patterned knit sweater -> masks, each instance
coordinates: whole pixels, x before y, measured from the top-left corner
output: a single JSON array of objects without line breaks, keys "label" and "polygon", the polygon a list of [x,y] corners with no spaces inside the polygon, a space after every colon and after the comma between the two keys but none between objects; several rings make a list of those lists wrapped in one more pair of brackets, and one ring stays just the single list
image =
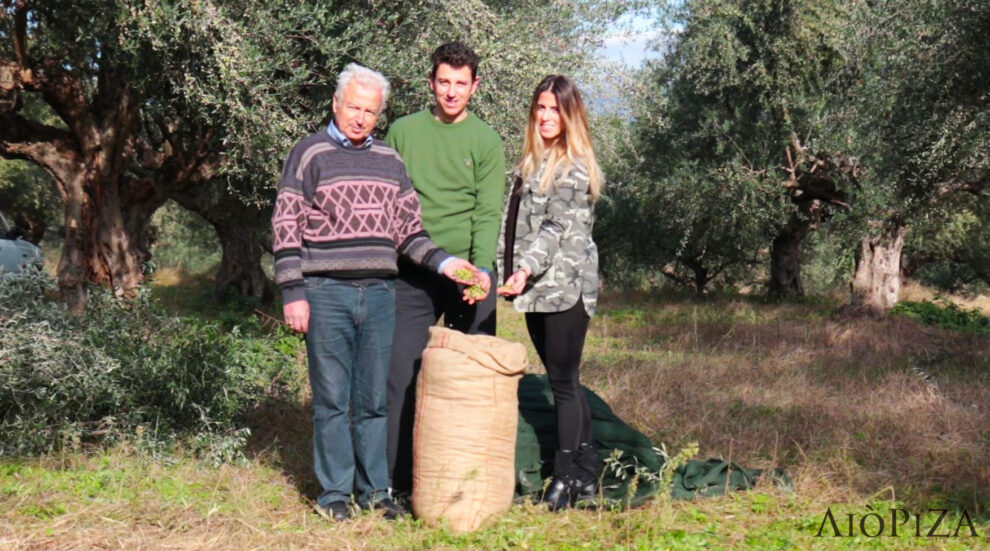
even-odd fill
[{"label": "patterned knit sweater", "polygon": [[396,152],[376,139],[369,148],[348,147],[335,142],[325,131],[307,137],[294,147],[285,163],[279,184],[272,218],[275,277],[285,304],[305,298],[304,275],[322,275],[343,278],[393,277],[397,274],[397,254],[402,254],[415,263],[435,270],[449,255],[433,243],[422,226],[419,201],[401,159]]}]

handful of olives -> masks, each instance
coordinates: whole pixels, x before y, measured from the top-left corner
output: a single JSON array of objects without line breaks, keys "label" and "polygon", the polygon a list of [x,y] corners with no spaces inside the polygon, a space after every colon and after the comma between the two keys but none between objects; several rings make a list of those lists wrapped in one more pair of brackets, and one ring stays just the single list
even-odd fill
[{"label": "handful of olives", "polygon": [[[466,288],[465,293],[464,293],[466,297],[474,300],[479,300],[485,297],[487,294],[480,284],[481,283],[476,283]],[[454,276],[461,280],[471,280],[475,275],[468,269],[461,268],[454,271]]]},{"label": "handful of olives", "polygon": [[478,283],[467,288],[464,293],[466,297],[475,300],[479,300],[488,295],[484,290]]}]

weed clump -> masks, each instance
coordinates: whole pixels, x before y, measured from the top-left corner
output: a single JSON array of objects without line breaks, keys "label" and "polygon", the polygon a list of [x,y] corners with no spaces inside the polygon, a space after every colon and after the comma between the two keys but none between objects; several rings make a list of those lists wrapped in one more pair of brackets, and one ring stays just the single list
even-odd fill
[{"label": "weed clump", "polygon": [[975,309],[967,310],[942,297],[936,297],[934,301],[906,302],[900,302],[891,309],[891,313],[905,316],[925,324],[950,329],[990,334],[990,317],[984,315]]},{"label": "weed clump", "polygon": [[16,279],[0,279],[0,456],[32,455],[90,444],[111,444],[128,437],[159,448],[181,437],[190,437],[196,449],[216,463],[238,458],[248,435],[242,423],[245,414],[259,404],[268,394],[282,390],[283,372],[292,369],[299,338],[286,334],[266,336],[251,317],[244,324],[225,331],[220,323],[165,315],[144,290],[134,299],[120,300],[104,289],[90,289],[86,312],[71,317],[64,306],[50,298],[56,288],[49,276],[39,273]]}]

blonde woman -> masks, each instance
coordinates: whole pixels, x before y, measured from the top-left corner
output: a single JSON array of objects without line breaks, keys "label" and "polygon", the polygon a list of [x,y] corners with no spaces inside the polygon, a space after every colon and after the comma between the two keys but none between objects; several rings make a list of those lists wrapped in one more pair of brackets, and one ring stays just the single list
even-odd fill
[{"label": "blonde woman", "polygon": [[558,445],[554,460],[553,481],[542,498],[553,511],[564,508],[596,493],[601,464],[592,441],[590,409],[579,380],[579,366],[588,325],[596,307],[598,286],[598,253],[592,238],[593,206],[601,192],[602,178],[591,144],[585,108],[576,85],[565,76],[553,75],[544,78],[533,93],[516,180],[506,203],[497,257],[499,273],[507,275],[498,293],[512,300],[516,310],[525,313],[527,329],[548,374],[555,403]]}]

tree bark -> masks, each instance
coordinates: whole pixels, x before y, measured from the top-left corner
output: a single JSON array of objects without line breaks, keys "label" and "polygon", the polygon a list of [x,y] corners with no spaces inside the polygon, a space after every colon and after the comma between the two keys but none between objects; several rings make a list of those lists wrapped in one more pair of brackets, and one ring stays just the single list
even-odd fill
[{"label": "tree bark", "polygon": [[84,220],[84,212],[91,214],[92,209],[84,204],[89,200],[83,189],[84,174],[80,171],[74,178],[64,179],[57,179],[63,198],[63,207],[65,226],[65,234],[63,248],[57,270],[57,279],[62,299],[73,313],[80,314],[85,307],[86,299],[86,273],[84,260],[87,255],[86,249],[87,237],[86,229],[88,225]]},{"label": "tree bark", "polygon": [[[29,160],[44,168],[54,178],[62,199],[65,224],[65,242],[58,269],[58,285],[71,311],[78,313],[84,309],[88,282],[109,287],[119,296],[129,294],[141,283],[148,249],[146,226],[147,219],[156,207],[154,187],[126,179],[126,174],[139,121],[138,115],[142,99],[125,77],[100,67],[96,80],[98,90],[89,97],[84,79],[70,72],[55,58],[45,58],[32,65],[26,55],[25,33],[14,36],[15,49],[21,51],[16,61],[0,59],[0,75],[4,81],[0,91],[0,129],[0,156]],[[42,123],[21,115],[20,93],[36,93],[61,119],[61,126]],[[14,16],[26,22],[27,3],[18,3]]]},{"label": "tree bark", "polygon": [[770,276],[768,284],[768,296],[772,299],[792,299],[804,296],[801,280],[800,246],[809,229],[810,222],[791,221],[773,240],[770,251]]},{"label": "tree bark", "polygon": [[851,283],[851,303],[854,308],[877,314],[883,314],[898,302],[901,283],[900,274],[901,255],[907,228],[903,223],[895,222],[886,227],[877,235],[865,237],[861,242],[861,247],[857,257],[854,277]]},{"label": "tree bark", "polygon": [[222,302],[234,295],[266,301],[273,299],[273,292],[261,265],[262,249],[258,243],[256,224],[213,223],[222,247],[222,258],[217,274],[214,295],[217,300]]},{"label": "tree bark", "polygon": [[860,166],[842,154],[834,156],[809,151],[802,143],[797,133],[792,130],[784,131],[784,127],[790,127],[790,115],[785,107],[773,114],[783,136],[789,136],[789,143],[784,146],[784,171],[789,176],[783,184],[789,188],[790,200],[797,208],[772,242],[768,297],[772,299],[791,299],[805,296],[801,280],[800,248],[803,239],[823,221],[830,217],[830,209],[834,206],[848,208],[845,195],[837,183],[839,179],[856,181]]},{"label": "tree bark", "polygon": [[[696,295],[700,297],[704,296],[707,285],[714,277],[717,273],[713,274],[708,270],[702,262],[692,258],[680,258],[675,261],[664,266],[661,270],[661,274],[680,285],[694,289]],[[678,269],[678,264],[688,269],[688,273]]]},{"label": "tree bark", "polygon": [[696,295],[700,297],[704,296],[708,282],[711,280],[707,269],[700,265],[695,265],[692,269],[694,273],[694,284]]},{"label": "tree bark", "polygon": [[[129,64],[118,65],[116,39],[98,45],[91,65],[82,72],[59,56],[33,57],[29,43],[34,2],[5,2],[0,19],[13,18],[13,32],[6,33],[12,48],[0,56],[0,156],[27,160],[41,166],[54,178],[63,203],[65,244],[57,272],[63,298],[75,313],[84,309],[87,283],[108,286],[119,296],[131,294],[143,280],[144,265],[150,257],[151,237],[147,229],[151,216],[172,193],[208,182],[221,158],[216,154],[213,128],[178,114],[166,115],[149,110],[142,85],[136,85]],[[38,120],[23,112],[26,94],[46,104],[59,119],[58,124]],[[227,263],[229,272],[236,273],[245,261],[238,256]],[[39,27],[37,37],[49,30]],[[249,254],[244,248],[235,254]]]},{"label": "tree bark", "polygon": [[218,191],[208,186],[196,186],[171,197],[183,207],[197,213],[212,225],[221,244],[222,250],[221,262],[217,272],[214,294],[215,299],[222,302],[234,295],[266,301],[273,299],[273,289],[261,266],[262,248],[259,241],[259,233],[265,217],[262,210],[244,203],[240,199],[222,191]]},{"label": "tree bark", "polygon": [[83,173],[64,182],[65,193],[63,199],[66,230],[64,245],[57,276],[62,298],[73,312],[80,313],[85,307],[86,285],[90,283],[108,287],[119,297],[131,295],[143,280],[144,265],[150,257],[151,238],[147,229],[152,215],[166,200],[152,188],[131,182],[102,181],[97,175]]},{"label": "tree bark", "polygon": [[79,313],[85,308],[87,283],[109,286],[117,296],[129,294],[143,279],[142,267],[148,256],[147,224],[151,214],[163,201],[151,186],[121,180],[119,157],[102,148],[82,153],[76,140],[56,129],[48,131],[49,141],[31,142],[28,131],[40,132],[20,117],[0,117],[7,120],[7,141],[0,141],[0,154],[30,160],[45,168],[53,177],[62,199],[65,230],[64,244],[57,271],[57,278],[62,297],[72,312]]}]

